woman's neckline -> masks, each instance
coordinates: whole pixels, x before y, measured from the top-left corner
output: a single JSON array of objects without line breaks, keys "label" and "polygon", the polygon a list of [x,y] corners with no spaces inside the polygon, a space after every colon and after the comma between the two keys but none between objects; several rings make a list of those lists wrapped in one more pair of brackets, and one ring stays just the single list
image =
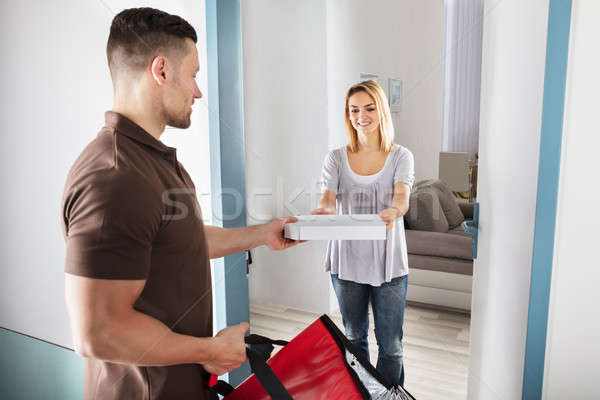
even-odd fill
[{"label": "woman's neckline", "polygon": [[348,153],[347,146],[344,146],[345,161],[347,166],[350,173],[360,179],[364,179],[373,178],[379,176],[385,169],[389,163],[390,157],[397,146],[396,144],[393,144],[391,149],[388,154],[385,162],[383,166],[380,170],[373,174],[366,175],[362,175],[355,172],[352,168],[348,157]]}]

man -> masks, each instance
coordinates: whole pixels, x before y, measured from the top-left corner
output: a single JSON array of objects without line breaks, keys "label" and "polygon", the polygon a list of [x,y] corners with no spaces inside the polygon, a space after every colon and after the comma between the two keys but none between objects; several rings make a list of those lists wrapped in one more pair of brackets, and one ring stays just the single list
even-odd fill
[{"label": "man", "polygon": [[113,110],[106,113],[106,125],[76,160],[67,179],[63,200],[63,224],[67,246],[65,291],[76,351],[86,358],[84,399],[208,399],[206,384],[207,373],[223,374],[240,366],[246,359],[243,338],[249,327],[244,323],[224,329],[212,338],[212,298],[209,260],[262,245],[279,250],[297,244],[282,237],[283,226],[295,218],[275,220],[267,224],[233,229],[203,226],[191,179],[176,157],[176,152],[158,140],[167,125],[179,128],[189,128],[193,102],[202,96],[194,78],[199,69],[195,30],[180,17],[149,8],[124,10],[113,19],[107,46],[107,54],[115,95]]}]

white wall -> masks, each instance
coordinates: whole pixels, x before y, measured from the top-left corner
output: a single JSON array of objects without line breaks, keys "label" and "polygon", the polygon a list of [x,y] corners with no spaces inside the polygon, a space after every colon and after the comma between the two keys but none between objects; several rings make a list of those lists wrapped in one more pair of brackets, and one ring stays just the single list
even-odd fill
[{"label": "white wall", "polygon": [[[328,149],[327,132],[327,108],[325,14],[325,3],[320,0],[301,1],[289,0],[249,0],[242,2],[242,21],[244,72],[244,99],[248,224],[260,223],[273,217],[295,214],[306,214],[316,206],[317,197],[310,198],[309,192],[318,194],[316,183],[319,178],[321,166]],[[249,279],[251,299],[269,302],[317,312],[328,312],[330,307],[329,278],[322,265],[325,242],[309,242],[283,252],[272,252],[263,246],[254,250]],[[294,197],[300,192],[299,197],[288,206],[284,204],[290,196]]]},{"label": "white wall", "polygon": [[514,399],[521,398],[535,212],[546,44],[548,0],[489,0],[485,2],[483,48],[481,114],[480,128],[479,195],[480,209],[479,256],[474,263],[473,302],[471,332],[471,354],[468,399]]},{"label": "white wall", "polygon": [[595,0],[574,0],[572,13],[570,51],[568,67],[565,112],[557,220],[548,330],[543,398],[547,400],[600,398],[600,343],[598,339],[600,323],[598,283],[600,279],[597,232],[600,225],[600,215],[597,210],[600,203],[600,189],[596,182],[598,168],[594,165],[600,146],[600,138],[598,134],[598,94],[600,90],[600,54],[596,40],[600,35],[600,3]]},{"label": "white wall", "polygon": [[[63,295],[64,263],[65,248],[61,230],[60,204],[65,180],[70,166],[86,144],[94,138],[104,123],[104,111],[112,108],[112,90],[105,52],[110,24],[115,13],[126,7],[141,6],[141,1],[69,1],[39,2],[31,1],[3,1],[0,7],[0,46],[5,59],[0,77],[0,114],[3,125],[0,137],[0,181],[3,195],[0,207],[1,232],[0,251],[2,258],[0,273],[0,326],[67,346],[72,345]],[[185,132],[170,130],[163,136],[165,142],[180,148],[178,154],[201,192],[209,189],[207,112],[204,104],[198,102],[193,115],[192,128]],[[201,58],[200,88],[206,88],[205,61],[204,1],[183,1],[167,3],[144,1],[144,5],[168,6],[165,11],[178,13],[194,25],[198,33]]]},{"label": "white wall", "polygon": [[327,47],[329,106],[329,144],[331,148],[339,147],[347,143],[344,127],[344,103],[346,91],[352,84],[357,83],[361,72],[374,73],[387,82],[387,77],[403,80],[403,103],[401,112],[392,114],[397,142],[411,150],[415,158],[416,180],[438,177],[439,153],[441,146],[442,108],[442,69],[444,0],[409,0],[395,1],[383,0],[365,1],[327,0]]}]

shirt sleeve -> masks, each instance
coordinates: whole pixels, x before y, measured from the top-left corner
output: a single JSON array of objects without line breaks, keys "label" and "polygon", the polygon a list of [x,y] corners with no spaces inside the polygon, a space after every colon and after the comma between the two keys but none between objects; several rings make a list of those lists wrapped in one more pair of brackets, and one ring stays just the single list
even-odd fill
[{"label": "shirt sleeve", "polygon": [[414,174],[414,159],[413,155],[411,151],[405,148],[403,148],[400,155],[395,169],[394,176],[394,185],[398,182],[402,182],[408,184],[412,188],[415,179]]},{"label": "shirt sleeve", "polygon": [[147,279],[150,270],[152,245],[161,223],[162,209],[160,194],[155,192],[149,183],[140,176],[132,172],[112,171],[101,171],[92,173],[66,189],[63,204],[66,246],[65,272],[82,276],[101,279]]},{"label": "shirt sleeve", "polygon": [[338,193],[339,175],[340,160],[339,157],[339,151],[335,150],[331,150],[327,155],[324,161],[322,170],[321,183],[321,188],[324,190],[329,190],[335,193]]}]

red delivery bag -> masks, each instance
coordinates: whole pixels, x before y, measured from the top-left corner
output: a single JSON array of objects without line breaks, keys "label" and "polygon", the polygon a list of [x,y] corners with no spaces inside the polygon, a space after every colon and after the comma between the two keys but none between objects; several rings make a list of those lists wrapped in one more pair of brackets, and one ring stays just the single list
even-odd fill
[{"label": "red delivery bag", "polygon": [[[257,335],[250,335],[245,339],[248,346],[247,352],[253,374],[235,388],[222,381],[218,381],[216,376],[211,376],[209,384],[214,399],[218,399],[218,394],[224,396],[223,400],[326,400],[416,400],[411,394],[400,386],[393,386],[360,354],[356,348],[335,325],[328,316],[323,315],[288,343],[284,341],[276,341]],[[284,346],[279,352],[269,359],[274,344]]]}]

